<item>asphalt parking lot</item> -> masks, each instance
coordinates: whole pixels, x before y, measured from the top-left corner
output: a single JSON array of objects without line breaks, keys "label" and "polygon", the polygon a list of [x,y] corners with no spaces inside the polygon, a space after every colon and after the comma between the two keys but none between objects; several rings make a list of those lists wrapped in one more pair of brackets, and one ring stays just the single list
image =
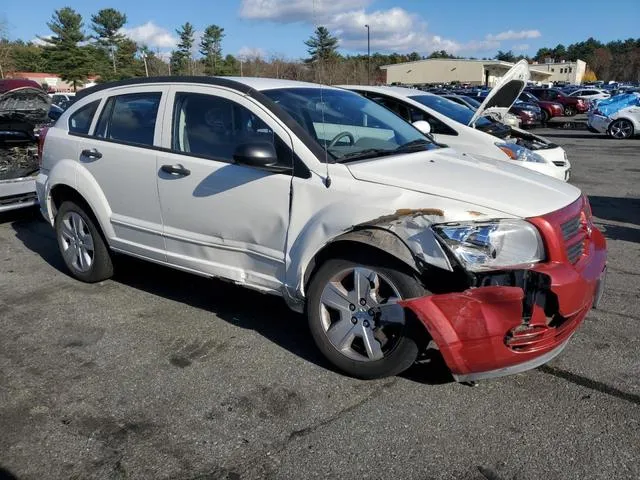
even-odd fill
[{"label": "asphalt parking lot", "polygon": [[287,310],[282,301],[217,281],[208,280],[127,258],[118,259],[115,279],[95,285],[80,284],[65,273],[52,230],[35,212],[0,216],[0,478],[37,479],[246,479],[261,478],[482,479],[640,479],[640,184],[640,140],[617,141],[583,131],[539,130],[566,148],[573,165],[571,181],[589,194],[598,223],[609,241],[609,274],[602,308],[591,312],[562,355],[544,367],[519,375],[483,382],[474,387],[453,383],[441,365],[418,365],[401,377],[368,382],[351,379],[333,371],[315,349],[302,317]]}]

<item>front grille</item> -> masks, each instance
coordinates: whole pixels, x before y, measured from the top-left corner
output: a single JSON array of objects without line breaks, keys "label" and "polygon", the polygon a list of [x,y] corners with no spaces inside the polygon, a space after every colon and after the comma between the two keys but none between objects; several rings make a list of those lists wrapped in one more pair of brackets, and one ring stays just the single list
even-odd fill
[{"label": "front grille", "polygon": [[553,161],[554,165],[559,166],[557,167],[562,167],[566,166],[566,162],[564,161]]},{"label": "front grille", "polygon": [[567,247],[567,257],[571,263],[576,263],[582,255],[584,251],[584,242],[585,241],[581,240]]},{"label": "front grille", "polygon": [[567,221],[561,225],[562,232],[565,243],[571,240],[574,236],[578,234],[580,229],[580,216],[578,215],[573,218]]},{"label": "front grille", "polygon": [[566,252],[568,260],[574,265],[584,253],[584,244],[586,239],[585,232],[582,221],[582,214],[580,214],[561,224],[561,229],[565,245]]}]

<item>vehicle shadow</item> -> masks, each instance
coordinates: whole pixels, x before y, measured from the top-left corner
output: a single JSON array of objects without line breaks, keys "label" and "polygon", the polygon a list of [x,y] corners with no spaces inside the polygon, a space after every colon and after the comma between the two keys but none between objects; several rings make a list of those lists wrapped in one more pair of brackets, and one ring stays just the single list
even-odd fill
[{"label": "vehicle shadow", "polygon": [[0,480],[18,480],[18,477],[16,476],[8,470],[0,466]]},{"label": "vehicle shadow", "polygon": [[640,243],[640,228],[635,228],[623,226],[614,225],[610,224],[598,224],[598,228],[602,227],[602,231],[606,238],[613,240],[618,240],[637,243]]},{"label": "vehicle shadow", "polygon": [[[323,368],[341,374],[321,354],[313,342],[305,317],[290,310],[281,298],[257,292],[224,281],[202,277],[124,255],[116,255],[114,259],[115,274],[112,280],[126,286],[212,313],[219,318],[236,326],[256,332],[268,340],[296,355]],[[30,250],[37,254],[50,265],[65,274],[69,275],[59,252],[53,229],[43,220],[18,219],[12,223],[16,236]],[[429,350],[430,354],[404,373],[402,377],[425,384],[441,384],[453,381],[438,350]]]},{"label": "vehicle shadow", "polygon": [[569,128],[565,129],[557,127],[555,127],[556,132],[550,133],[540,133],[540,136],[547,138],[553,138],[576,139],[605,139],[614,140],[605,134],[589,133],[583,133],[586,131],[583,129],[579,129]]},{"label": "vehicle shadow", "polygon": [[598,218],[602,220],[607,220],[634,224],[640,225],[640,198],[597,196],[589,196],[589,200],[593,214]]},{"label": "vehicle shadow", "polygon": [[12,220],[11,224],[16,236],[28,249],[37,254],[50,265],[64,274],[68,275],[64,262],[58,250],[57,242],[53,228],[48,224],[39,216],[20,215]]}]

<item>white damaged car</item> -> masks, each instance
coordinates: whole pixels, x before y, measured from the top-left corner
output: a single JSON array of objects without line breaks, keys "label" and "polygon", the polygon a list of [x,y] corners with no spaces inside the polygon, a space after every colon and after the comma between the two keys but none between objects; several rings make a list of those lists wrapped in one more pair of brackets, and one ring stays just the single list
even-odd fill
[{"label": "white damaged car", "polygon": [[413,88],[386,86],[340,85],[340,87],[356,92],[387,107],[409,122],[413,123],[426,134],[431,134],[437,142],[448,145],[461,152],[502,160],[518,162],[524,167],[565,181],[569,180],[571,166],[564,149],[545,138],[521,129],[512,127],[496,128],[496,124],[485,117],[488,112],[494,115],[505,115],[523,91],[530,77],[528,63],[524,60],[514,65],[491,91],[481,105],[475,112],[451,100]]},{"label": "white damaged car", "polygon": [[434,144],[417,129],[377,103],[347,90],[300,82],[248,78],[166,77],[123,81],[83,90],[44,137],[42,164],[36,183],[41,212],[55,230],[61,256],[72,276],[84,282],[102,282],[113,275],[112,253],[119,252],[206,277],[218,277],[283,299],[294,310],[305,314],[318,349],[340,370],[363,379],[399,374],[435,344],[455,378],[464,382],[532,369],[559,354],[601,296],[606,263],[606,240],[593,223],[587,198],[574,186],[520,167],[520,162],[485,160]]}]

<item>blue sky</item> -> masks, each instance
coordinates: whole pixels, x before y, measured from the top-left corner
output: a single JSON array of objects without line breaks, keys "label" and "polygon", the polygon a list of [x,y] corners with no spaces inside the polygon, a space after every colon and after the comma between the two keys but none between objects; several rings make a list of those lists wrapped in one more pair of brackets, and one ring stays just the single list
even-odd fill
[{"label": "blue sky", "polygon": [[88,27],[90,15],[102,8],[113,7],[127,14],[128,21],[126,33],[134,40],[168,52],[176,42],[175,28],[189,20],[199,32],[212,22],[225,28],[224,53],[243,54],[282,55],[289,58],[300,58],[306,55],[304,43],[316,24],[324,24],[339,37],[343,53],[366,52],[366,24],[370,24],[372,51],[418,52],[423,54],[442,49],[461,55],[478,57],[493,56],[498,49],[533,54],[542,46],[566,45],[592,36],[605,41],[639,36],[640,0],[618,0],[613,4],[584,0],[538,0],[534,1],[478,0],[228,0],[183,0],[172,2],[137,0],[85,1],[77,3],[60,3],[38,0],[21,1],[6,0],[0,8],[0,17],[8,25],[10,38],[32,39],[49,33],[46,24],[55,9],[70,5],[82,14]]}]

